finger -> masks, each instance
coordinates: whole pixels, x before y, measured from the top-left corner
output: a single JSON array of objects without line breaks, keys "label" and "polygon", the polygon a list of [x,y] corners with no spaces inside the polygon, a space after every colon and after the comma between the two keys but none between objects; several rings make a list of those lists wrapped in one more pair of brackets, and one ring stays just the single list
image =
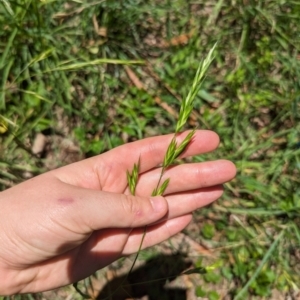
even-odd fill
[{"label": "finger", "polygon": [[[122,164],[124,170],[131,170],[134,163],[138,162],[139,156],[141,161],[140,172],[142,173],[151,169],[162,163],[164,157],[169,144],[174,136],[174,134],[167,134],[169,135],[148,138],[124,145],[116,148],[104,154],[103,158],[104,160]],[[219,137],[215,132],[206,130],[197,130],[194,135],[191,142],[181,157],[186,157],[208,152],[215,150],[218,146],[219,142]],[[178,134],[176,138],[178,145],[186,137],[189,132],[188,131]]]},{"label": "finger", "polygon": [[[236,167],[231,161],[223,160],[198,163],[177,165],[166,170],[161,181],[162,182],[169,177],[170,181],[169,184],[164,194],[168,194],[193,190],[205,187],[214,186],[230,181],[236,174]],[[161,168],[157,168],[140,176],[136,190],[136,195],[151,195],[152,192],[158,181],[161,172]]]},{"label": "finger", "polygon": [[[125,174],[127,170],[131,171],[134,164],[140,161],[140,173],[143,173],[156,167],[162,163],[164,157],[169,144],[174,136],[174,134],[150,138],[121,146],[110,151],[102,156],[103,162],[99,162],[94,165],[94,169],[98,175],[97,178],[103,177],[102,186],[105,190],[112,190],[120,192],[124,192],[127,184],[126,177],[120,177],[120,172]],[[201,131],[196,131],[194,136],[190,144],[184,152],[181,157],[186,157],[211,151],[218,147],[219,139],[217,134],[211,131]],[[180,143],[186,136],[188,132],[177,135],[177,142]],[[120,181],[116,182],[116,176],[119,177]]]},{"label": "finger", "polygon": [[70,226],[73,231],[85,233],[105,228],[130,228],[144,226],[160,220],[168,212],[168,205],[166,199],[162,197],[146,198],[148,197],[136,197],[131,195],[127,195],[80,188],[72,187],[64,190],[60,188],[60,196],[57,200],[59,208],[58,212],[62,211],[65,216],[60,216],[59,220],[64,220],[64,226]]},{"label": "finger", "polygon": [[[23,271],[26,275],[22,274],[24,278],[32,278],[33,274],[37,274],[32,281],[30,281],[26,287],[22,289],[22,293],[35,292],[39,292],[42,284],[45,290],[50,290],[76,282],[77,282],[87,277],[121,257],[129,235],[131,231],[130,229],[109,229],[107,230],[94,232],[80,247],[73,249],[57,257],[43,261]],[[20,271],[16,269],[16,278],[20,277],[19,275]],[[60,274],[60,276],[51,276],[51,274]],[[20,290],[16,290],[15,294],[20,293]],[[20,288],[21,284],[19,286],[16,284],[17,288]],[[49,280],[49,276],[52,278]]]},{"label": "finger", "polygon": [[[176,234],[185,228],[189,224],[192,219],[192,215],[188,214],[156,225],[151,226],[146,228],[146,233],[142,245],[142,249],[148,248],[168,239]],[[128,239],[128,241],[123,251],[123,255],[128,255],[137,252],[140,246],[144,233],[144,228],[137,228],[132,231]]]},{"label": "finger", "polygon": [[192,215],[186,215],[178,218],[166,221],[146,228],[146,234],[144,238],[145,227],[134,229],[130,232],[127,232],[126,229],[109,229],[102,231],[95,232],[86,242],[81,248],[77,256],[77,260],[72,263],[72,281],[77,281],[93,273],[99,269],[111,263],[122,256],[131,254],[137,252],[143,238],[142,249],[155,245],[169,238],[184,229],[190,222],[192,218]]},{"label": "finger", "polygon": [[[37,283],[40,281],[44,284],[45,289],[51,289],[74,282],[81,280],[122,256],[137,253],[144,234],[144,227],[131,230],[128,240],[127,238],[129,233],[127,229],[112,229],[95,232],[86,242],[81,248],[72,250],[59,258],[61,259],[51,259],[28,270],[32,273],[36,269],[37,275],[34,282]],[[148,227],[142,246],[142,249],[155,245],[169,238],[179,232],[187,226],[192,218],[191,214],[152,226]],[[38,284],[30,286],[30,283],[23,292],[34,291],[38,288]],[[49,274],[55,274],[60,271],[61,276],[52,277],[52,280],[45,280]]]},{"label": "finger", "polygon": [[[169,135],[153,137],[141,140],[120,146],[105,153],[77,163],[72,164],[62,168],[52,171],[58,179],[66,183],[82,187],[97,189],[102,189],[108,191],[123,192],[127,184],[126,177],[126,171],[131,171],[134,165],[140,158],[140,173],[146,172],[162,163],[165,154],[168,146],[175,134],[169,134]],[[214,132],[206,130],[198,130],[195,133],[191,142],[181,157],[186,157],[212,151],[217,148],[219,141],[218,135]],[[177,135],[178,144],[185,138],[188,132]]]},{"label": "finger", "polygon": [[211,203],[221,197],[223,193],[223,185],[219,185],[214,187],[205,188],[184,193],[179,193],[164,197],[167,199],[169,210],[167,217],[167,219],[171,219],[179,217],[190,213]]}]

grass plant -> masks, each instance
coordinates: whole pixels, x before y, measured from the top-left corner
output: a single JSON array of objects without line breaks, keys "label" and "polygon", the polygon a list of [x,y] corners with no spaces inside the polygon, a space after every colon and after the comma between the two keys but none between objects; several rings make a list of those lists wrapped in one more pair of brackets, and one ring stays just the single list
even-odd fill
[{"label": "grass plant", "polygon": [[[236,163],[238,170],[237,178],[226,185],[224,196],[216,203],[195,213],[193,225],[185,230],[186,235],[215,253],[223,263],[207,277],[192,277],[195,293],[211,299],[240,297],[250,299],[295,297],[299,289],[300,201],[300,113],[300,1],[265,0],[233,1],[214,0],[192,1],[125,0],[99,1],[88,3],[84,1],[15,1],[0,1],[0,128],[0,191],[28,178],[76,160],[103,152],[121,144],[150,136],[172,132],[176,126],[181,104],[179,95],[187,95],[200,59],[199,53],[209,53],[209,47],[218,40],[218,47],[215,51],[215,62],[194,100],[194,108],[188,121],[187,129],[196,127],[215,130],[222,140],[218,151],[193,158],[198,161],[226,158]],[[39,157],[30,152],[38,132],[48,137],[44,152]],[[67,288],[51,294],[52,299],[82,299],[73,289]],[[140,252],[140,259],[147,260],[156,253],[154,249]],[[11,299],[42,299],[42,295],[23,295]],[[129,76],[124,65],[128,66],[134,75],[135,83]],[[193,256],[195,268],[200,258]],[[212,263],[203,258],[202,266]]]},{"label": "grass plant", "polygon": [[[163,161],[160,176],[158,180],[157,185],[152,192],[152,196],[163,195],[165,191],[168,186],[170,178],[168,178],[161,184],[161,180],[163,176],[166,169],[172,165],[175,161],[185,150],[191,141],[193,137],[195,130],[193,130],[189,133],[187,135],[182,142],[178,146],[176,139],[176,135],[182,130],[191,114],[194,108],[194,103],[195,99],[199,92],[209,67],[214,59],[214,51],[217,44],[215,44],[209,52],[206,58],[201,60],[195,76],[188,94],[181,103],[179,115],[176,125],[174,137],[172,139],[166,151]],[[128,185],[131,192],[134,196],[135,192],[136,186],[138,182],[138,173],[140,161],[134,165],[132,172],[127,172]]]},{"label": "grass plant", "polygon": [[[182,130],[191,114],[194,108],[194,101],[200,89],[203,82],[208,69],[212,62],[214,58],[214,51],[217,44],[215,44],[209,52],[206,58],[201,61],[198,68],[189,92],[187,96],[183,100],[181,103],[179,116],[177,121],[174,135],[167,149],[164,157],[160,174],[157,184],[152,193],[152,197],[153,196],[163,195],[170,181],[170,178],[165,179],[164,183],[160,183],[165,172],[168,167],[172,166],[177,158],[183,153],[192,140],[195,130],[190,131],[181,143],[178,146],[176,139],[176,135]],[[139,158],[137,165],[135,163],[131,172],[127,171],[127,180],[130,191],[132,195],[135,195],[135,191],[138,183],[140,160]],[[133,268],[141,250],[144,239],[147,231],[147,227],[145,227],[143,236],[137,253],[129,273],[133,270]]]}]

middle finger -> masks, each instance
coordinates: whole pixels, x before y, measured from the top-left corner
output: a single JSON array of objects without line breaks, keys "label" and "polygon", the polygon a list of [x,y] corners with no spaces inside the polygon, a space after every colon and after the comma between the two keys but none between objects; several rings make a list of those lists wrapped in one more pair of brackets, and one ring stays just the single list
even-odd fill
[{"label": "middle finger", "polygon": [[[164,195],[183,192],[219,185],[231,180],[235,175],[236,170],[234,165],[232,162],[225,160],[216,160],[218,161],[213,161],[197,163],[185,164],[174,166],[166,170],[162,178],[161,183],[163,183],[165,179],[170,178],[170,181]],[[160,176],[161,168],[157,168],[140,175],[136,190],[136,195],[146,196],[151,195],[153,190],[156,186]]]}]

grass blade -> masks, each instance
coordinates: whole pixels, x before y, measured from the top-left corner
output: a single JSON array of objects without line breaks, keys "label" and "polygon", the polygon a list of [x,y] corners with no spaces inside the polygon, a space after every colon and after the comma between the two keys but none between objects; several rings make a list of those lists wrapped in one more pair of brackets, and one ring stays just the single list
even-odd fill
[{"label": "grass blade", "polygon": [[285,230],[282,230],[270,247],[268,251],[267,251],[260,264],[252,276],[246,284],[235,297],[234,300],[243,299],[244,295],[244,293],[246,293],[249,287],[254,281],[257,277],[267,261],[269,259],[279,242],[282,238]]}]

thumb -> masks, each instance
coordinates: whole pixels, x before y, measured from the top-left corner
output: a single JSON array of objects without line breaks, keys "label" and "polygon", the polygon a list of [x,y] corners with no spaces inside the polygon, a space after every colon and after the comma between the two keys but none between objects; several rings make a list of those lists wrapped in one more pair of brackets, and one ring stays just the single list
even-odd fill
[{"label": "thumb", "polygon": [[151,224],[160,220],[167,214],[168,206],[166,199],[160,196],[156,197],[140,197],[129,195],[106,192],[81,188],[75,188],[72,194],[77,196],[72,197],[75,201],[74,205],[69,205],[68,214],[67,212],[68,218],[71,218],[78,224],[79,219],[81,226],[86,225],[89,230],[98,230],[104,228],[130,228],[139,227]]}]

